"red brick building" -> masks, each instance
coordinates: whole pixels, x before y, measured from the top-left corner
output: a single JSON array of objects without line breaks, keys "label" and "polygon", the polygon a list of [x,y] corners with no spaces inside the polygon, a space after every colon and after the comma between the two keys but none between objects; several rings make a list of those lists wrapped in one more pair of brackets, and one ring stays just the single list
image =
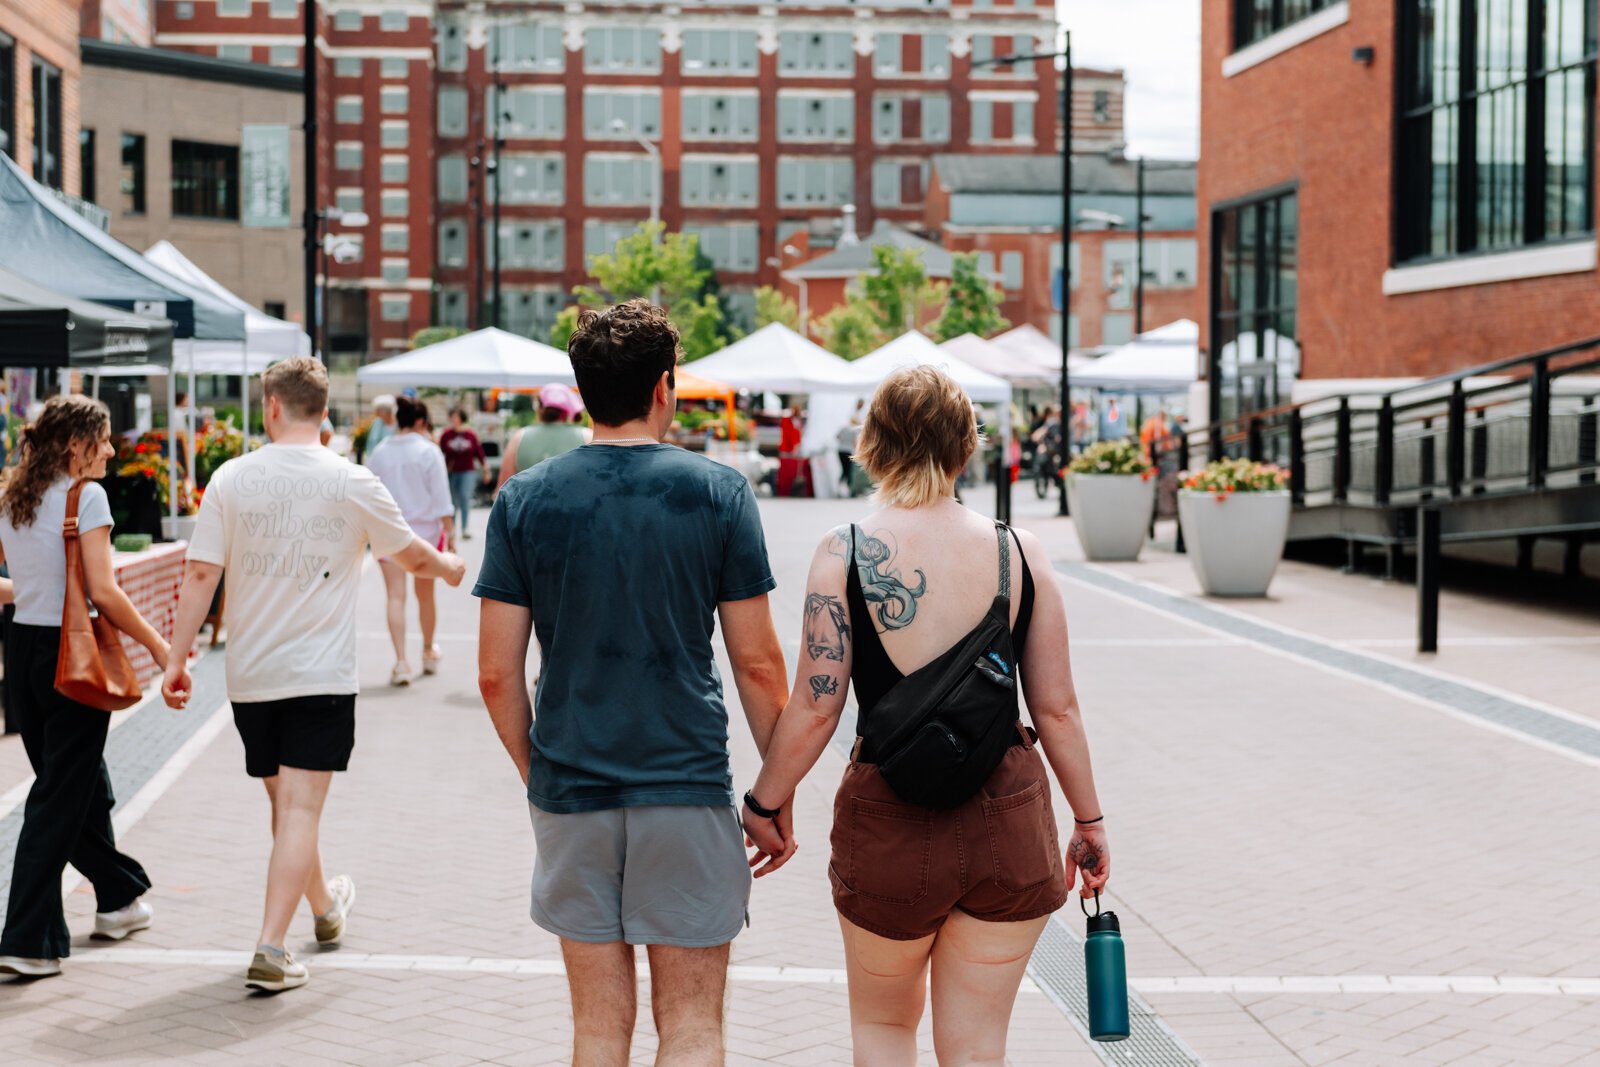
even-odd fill
[{"label": "red brick building", "polygon": [[80,12],[78,0],[0,0],[0,148],[39,182],[75,196],[81,188],[78,157],[80,61],[78,51]]},{"label": "red brick building", "polygon": [[1427,376],[1600,333],[1600,292],[1594,231],[1596,0],[1296,0],[1203,0],[1200,237],[1207,256],[1201,343],[1209,355],[1212,411],[1259,408],[1308,390],[1297,380]]}]

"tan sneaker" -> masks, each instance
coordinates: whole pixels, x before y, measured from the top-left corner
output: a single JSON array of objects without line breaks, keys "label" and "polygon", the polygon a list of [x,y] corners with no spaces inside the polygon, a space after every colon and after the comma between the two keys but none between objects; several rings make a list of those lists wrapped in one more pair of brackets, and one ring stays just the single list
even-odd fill
[{"label": "tan sneaker", "polygon": [[424,650],[422,657],[422,669],[424,674],[430,676],[437,674],[442,659],[442,655],[439,646],[435,645]]},{"label": "tan sneaker", "polygon": [[280,992],[305,985],[309,979],[308,969],[297,961],[286,951],[259,946],[247,973],[246,986],[268,992]]},{"label": "tan sneaker", "polygon": [[348,875],[339,875],[329,882],[327,888],[333,899],[333,907],[325,914],[315,918],[315,936],[320,946],[327,947],[338,946],[345,930],[346,921],[355,901],[355,889],[353,881]]}]

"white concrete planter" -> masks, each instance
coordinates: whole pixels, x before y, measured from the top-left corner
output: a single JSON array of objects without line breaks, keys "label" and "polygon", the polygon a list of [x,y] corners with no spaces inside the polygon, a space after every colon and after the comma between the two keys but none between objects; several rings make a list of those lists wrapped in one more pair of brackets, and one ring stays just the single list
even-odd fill
[{"label": "white concrete planter", "polygon": [[169,541],[192,541],[197,522],[197,516],[161,517],[162,537]]},{"label": "white concrete planter", "polygon": [[1147,480],[1138,475],[1082,474],[1069,472],[1065,479],[1070,514],[1081,546],[1089,561],[1132,561],[1137,559],[1144,544],[1154,505],[1155,477]]},{"label": "white concrete planter", "polygon": [[1188,558],[1204,594],[1222,597],[1264,597],[1284,551],[1292,502],[1288,491],[1238,492],[1222,495],[1185,489],[1179,493],[1179,512]]}]

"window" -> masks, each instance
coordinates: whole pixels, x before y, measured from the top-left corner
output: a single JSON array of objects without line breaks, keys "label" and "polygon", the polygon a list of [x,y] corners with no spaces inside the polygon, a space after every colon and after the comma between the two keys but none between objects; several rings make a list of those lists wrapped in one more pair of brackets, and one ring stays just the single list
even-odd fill
[{"label": "window", "polygon": [[269,62],[271,66],[290,67],[297,67],[301,65],[299,45],[272,45],[269,49]]},{"label": "window", "polygon": [[872,201],[874,206],[890,208],[921,205],[926,195],[928,167],[927,161],[907,160],[887,160],[879,159],[873,163],[872,176]]},{"label": "window", "polygon": [[[1197,242],[1192,238],[1157,238],[1145,240],[1143,269],[1146,289],[1191,288],[1197,284]],[[1126,283],[1126,302],[1114,306],[1131,307],[1131,291],[1137,280],[1137,242],[1132,240],[1106,241],[1103,255],[1108,262],[1114,261],[1121,266]]]},{"label": "window", "polygon": [[1594,86],[1597,49],[1593,0],[1409,0],[1402,5],[1400,134],[1397,164],[1397,257],[1401,262],[1517,248],[1593,232]]},{"label": "window", "polygon": [[753,74],[758,68],[758,34],[754,31],[706,29],[683,30],[682,69],[685,74],[696,75],[738,73]]},{"label": "window", "polygon": [[381,211],[383,216],[392,218],[397,217],[403,218],[409,216],[409,191],[401,189],[383,189],[380,195]]},{"label": "window", "polygon": [[445,86],[438,89],[437,117],[439,134],[443,137],[463,137],[468,133],[468,116],[467,93],[464,88],[457,86]]},{"label": "window", "polygon": [[564,306],[565,298],[558,289],[506,289],[505,294],[505,307],[504,326],[508,331],[524,336],[542,339],[547,339],[558,315]]},{"label": "window", "polygon": [[361,96],[342,96],[335,99],[335,122],[342,124],[353,124],[358,125],[362,122],[363,102]]},{"label": "window", "polygon": [[404,148],[408,146],[409,140],[409,127],[407,122],[403,120],[383,120],[380,129],[380,145],[385,148]]},{"label": "window", "polygon": [[191,20],[194,16],[194,7],[193,0],[179,0],[173,6],[173,10],[174,18],[178,20]]},{"label": "window", "polygon": [[342,32],[358,32],[362,29],[363,19],[362,13],[358,10],[345,8],[334,11],[333,26],[334,30]]},{"label": "window", "polygon": [[[565,265],[565,226],[561,220],[524,220],[513,222],[503,222],[500,231],[499,251],[504,254],[506,268],[540,270],[562,270]],[[492,225],[485,225],[487,263],[492,269],[496,254]]]},{"label": "window", "polygon": [[560,72],[565,69],[566,51],[563,28],[557,23],[501,25],[495,29],[490,52],[491,69]]},{"label": "window", "polygon": [[36,181],[58,190],[63,188],[61,80],[61,71],[35,56],[32,65],[33,129],[33,176]]},{"label": "window", "polygon": [[361,171],[363,163],[363,143],[358,141],[345,141],[335,143],[335,170]]},{"label": "window", "polygon": [[588,72],[620,71],[634,73],[655,73],[661,70],[661,52],[659,31],[651,29],[608,27],[587,29],[585,36],[584,70]]},{"label": "window", "polygon": [[1213,217],[1211,386],[1215,400],[1212,417],[1220,420],[1276,406],[1288,393],[1284,384],[1299,373],[1296,308],[1297,294],[1298,232],[1296,193],[1290,192],[1216,212]]},{"label": "window", "polygon": [[380,32],[404,32],[409,28],[410,15],[404,10],[389,9],[380,12],[379,23]]},{"label": "window", "polygon": [[239,148],[234,146],[174,140],[171,144],[172,190],[172,211],[175,216],[237,220],[239,216]]},{"label": "window", "polygon": [[466,238],[466,225],[459,221],[451,220],[440,223],[437,253],[440,265],[447,268],[465,266],[467,257]]},{"label": "window", "polygon": [[253,47],[247,44],[222,44],[217,47],[217,58],[238,62],[253,62]]},{"label": "window", "polygon": [[1133,338],[1133,315],[1125,312],[1117,313],[1104,313],[1101,322],[1102,333],[1101,344],[1107,346],[1128,344]]},{"label": "window", "polygon": [[248,17],[251,12],[252,0],[216,0],[216,7],[218,16],[225,17]]},{"label": "window", "polygon": [[700,249],[718,271],[749,272],[757,270],[759,263],[759,232],[756,224],[705,224],[686,223],[683,232],[698,235]]},{"label": "window", "polygon": [[279,18],[292,18],[298,14],[300,0],[269,0],[269,16]]},{"label": "window", "polygon": [[[979,34],[973,36],[971,44],[971,57],[975,68],[981,62],[1001,57],[1033,54],[1036,50],[1032,36],[1004,36]],[[1025,62],[1016,64],[994,65],[974,69],[974,77],[1034,77],[1034,62]]]},{"label": "window", "polygon": [[5,34],[0,32],[0,151],[15,155],[13,144],[16,129],[15,68],[16,45],[13,39]]},{"label": "window", "polygon": [[755,206],[758,201],[759,178],[757,160],[753,157],[701,157],[686,155],[681,161],[680,195],[684,206]]},{"label": "window", "polygon": [[449,72],[461,72],[466,70],[467,47],[465,35],[459,24],[448,22],[443,24],[438,37],[438,70]]},{"label": "window", "polygon": [[873,61],[876,74],[881,77],[911,76],[942,77],[949,74],[949,39],[947,34],[915,34],[881,33],[876,35]]},{"label": "window", "polygon": [[363,190],[355,187],[344,187],[336,189],[335,198],[335,205],[341,213],[358,213],[363,212]]},{"label": "window", "polygon": [[1035,102],[1029,100],[1013,100],[973,97],[971,101],[971,141],[975,143],[1033,143]]},{"label": "window", "polygon": [[337,56],[334,61],[334,74],[339,77],[361,77],[363,60],[359,57],[345,56]]},{"label": "window", "polygon": [[780,141],[852,141],[854,137],[854,96],[847,94],[824,96],[780,92],[778,102],[778,133]]},{"label": "window", "polygon": [[1238,49],[1269,36],[1289,25],[1334,4],[1338,0],[1234,0],[1234,48]]},{"label": "window", "polygon": [[836,75],[843,76],[853,74],[855,69],[853,35],[849,32],[824,32],[784,31],[779,34],[779,71],[784,74]]},{"label": "window", "polygon": [[382,78],[404,78],[408,76],[410,63],[409,59],[402,57],[385,57],[380,60],[380,73]]},{"label": "window", "polygon": [[649,204],[655,178],[655,167],[648,157],[641,156],[601,155],[591,154],[584,159],[584,202],[590,205]]},{"label": "window", "polygon": [[756,298],[753,290],[743,289],[722,290],[721,299],[729,323],[745,333],[753,332],[756,328]]},{"label": "window", "polygon": [[121,139],[121,161],[120,186],[123,213],[129,215],[143,214],[146,209],[146,177],[145,136],[123,133]]},{"label": "window", "polygon": [[950,101],[948,96],[924,96],[921,101],[922,116],[922,141],[929,143],[947,143],[950,138]]},{"label": "window", "polygon": [[1110,97],[1109,91],[1103,90],[1095,90],[1093,96],[1092,111],[1095,124],[1104,124],[1109,123],[1111,118]]},{"label": "window", "polygon": [[779,183],[779,201],[781,206],[838,206],[853,202],[854,163],[849,159],[835,159],[820,157],[780,157],[778,169]]},{"label": "window", "polygon": [[411,300],[410,296],[405,294],[383,294],[380,298],[380,316],[382,321],[389,322],[407,322],[410,316]]},{"label": "window", "polygon": [[879,143],[887,143],[901,140],[903,136],[903,100],[898,97],[878,96],[873,103],[873,132],[874,140]]},{"label": "window", "polygon": [[262,306],[264,313],[273,318],[284,319],[287,317],[286,312],[286,303],[281,301],[265,301]]},{"label": "window", "polygon": [[80,129],[79,138],[80,178],[80,195],[82,199],[92,203],[97,203],[96,188],[95,131],[91,129]]},{"label": "window", "polygon": [[384,114],[392,115],[399,114],[406,114],[409,109],[409,92],[406,86],[386,86],[381,87],[380,94],[380,111]]},{"label": "window", "polygon": [[[541,139],[561,139],[564,135],[565,106],[563,89],[557,87],[511,87],[505,93],[505,136],[510,137]],[[493,116],[496,110],[496,90],[491,85],[486,92],[486,115]]]},{"label": "window", "polygon": [[465,203],[468,193],[468,165],[465,157],[460,154],[446,154],[438,156],[438,197],[441,203]]},{"label": "window", "polygon": [[464,330],[468,327],[467,296],[463,289],[447,288],[440,293],[437,318],[439,324],[458,328]]},{"label": "window", "polygon": [[586,89],[583,95],[585,134],[587,138],[601,140],[622,138],[653,137],[659,134],[661,125],[660,118],[661,94],[655,90],[624,90]]},{"label": "window", "polygon": [[386,252],[409,252],[409,229],[408,225],[392,224],[384,224],[381,229],[381,235],[380,248]]},{"label": "window", "polygon": [[409,261],[404,258],[386,258],[381,261],[380,268],[380,277],[386,284],[403,284],[409,277]]},{"label": "window", "polygon": [[1008,291],[1013,292],[1023,289],[1023,256],[1021,252],[1015,251],[1002,252],[1001,258],[1000,271],[1002,279],[1002,287]]},{"label": "window", "polygon": [[723,140],[754,141],[759,133],[758,98],[754,93],[742,94],[699,94],[689,91],[682,95],[682,135],[685,140]]},{"label": "window", "polygon": [[950,135],[950,109],[949,98],[943,95],[907,96],[881,94],[874,97],[872,108],[874,141],[878,143],[891,143],[903,141],[931,143],[947,143]]},{"label": "window", "polygon": [[591,219],[584,222],[584,254],[586,263],[594,255],[611,253],[619,240],[634,233],[642,223],[630,221]]},{"label": "window", "polygon": [[[508,204],[538,204],[559,205],[565,201],[565,157],[560,154],[507,154],[502,155],[501,189]],[[491,203],[495,192],[491,187],[490,196]]]},{"label": "window", "polygon": [[404,155],[386,155],[381,158],[380,173],[381,182],[390,183],[397,183],[402,184],[408,182],[409,172],[408,158]]}]

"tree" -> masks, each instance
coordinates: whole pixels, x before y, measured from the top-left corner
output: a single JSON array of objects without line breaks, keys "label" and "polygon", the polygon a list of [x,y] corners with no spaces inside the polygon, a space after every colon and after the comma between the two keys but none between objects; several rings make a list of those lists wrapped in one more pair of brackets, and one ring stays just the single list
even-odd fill
[{"label": "tree", "polygon": [[461,336],[466,332],[459,327],[443,325],[433,325],[418,330],[410,340],[410,346],[413,350]]},{"label": "tree", "polygon": [[948,288],[948,298],[942,313],[932,324],[929,332],[935,341],[942,342],[967,333],[987,337],[1008,327],[1011,323],[999,313],[1003,298],[1003,292],[981,274],[976,253],[958,253],[953,256],[952,280]]},{"label": "tree", "polygon": [[[572,291],[580,305],[595,307],[659,295],[658,300],[680,333],[686,358],[692,360],[722,348],[732,339],[716,282],[714,264],[701,252],[697,235],[666,232],[662,222],[647,222],[617,242],[612,252],[599,254],[590,261],[589,272],[599,287],[577,286]],[[562,317],[552,329],[552,340],[568,338],[576,325],[576,311]]]},{"label": "tree", "polygon": [[551,328],[550,335],[550,344],[564,352],[567,351],[569,340],[577,328],[579,309],[579,305],[573,304],[562,309]]},{"label": "tree", "polygon": [[780,290],[769,286],[762,286],[755,291],[756,314],[756,327],[760,328],[775,322],[797,332],[802,332],[799,309],[794,301],[784,296]]},{"label": "tree", "polygon": [[817,321],[816,328],[825,349],[847,360],[854,360],[875,350],[889,339],[880,324],[878,312],[857,293],[852,293],[847,300]]},{"label": "tree", "polygon": [[916,328],[921,324],[927,311],[943,301],[947,285],[928,280],[920,249],[900,249],[887,245],[878,245],[870,249],[875,269],[860,276],[857,283],[861,296],[875,312],[881,330],[892,337]]}]

